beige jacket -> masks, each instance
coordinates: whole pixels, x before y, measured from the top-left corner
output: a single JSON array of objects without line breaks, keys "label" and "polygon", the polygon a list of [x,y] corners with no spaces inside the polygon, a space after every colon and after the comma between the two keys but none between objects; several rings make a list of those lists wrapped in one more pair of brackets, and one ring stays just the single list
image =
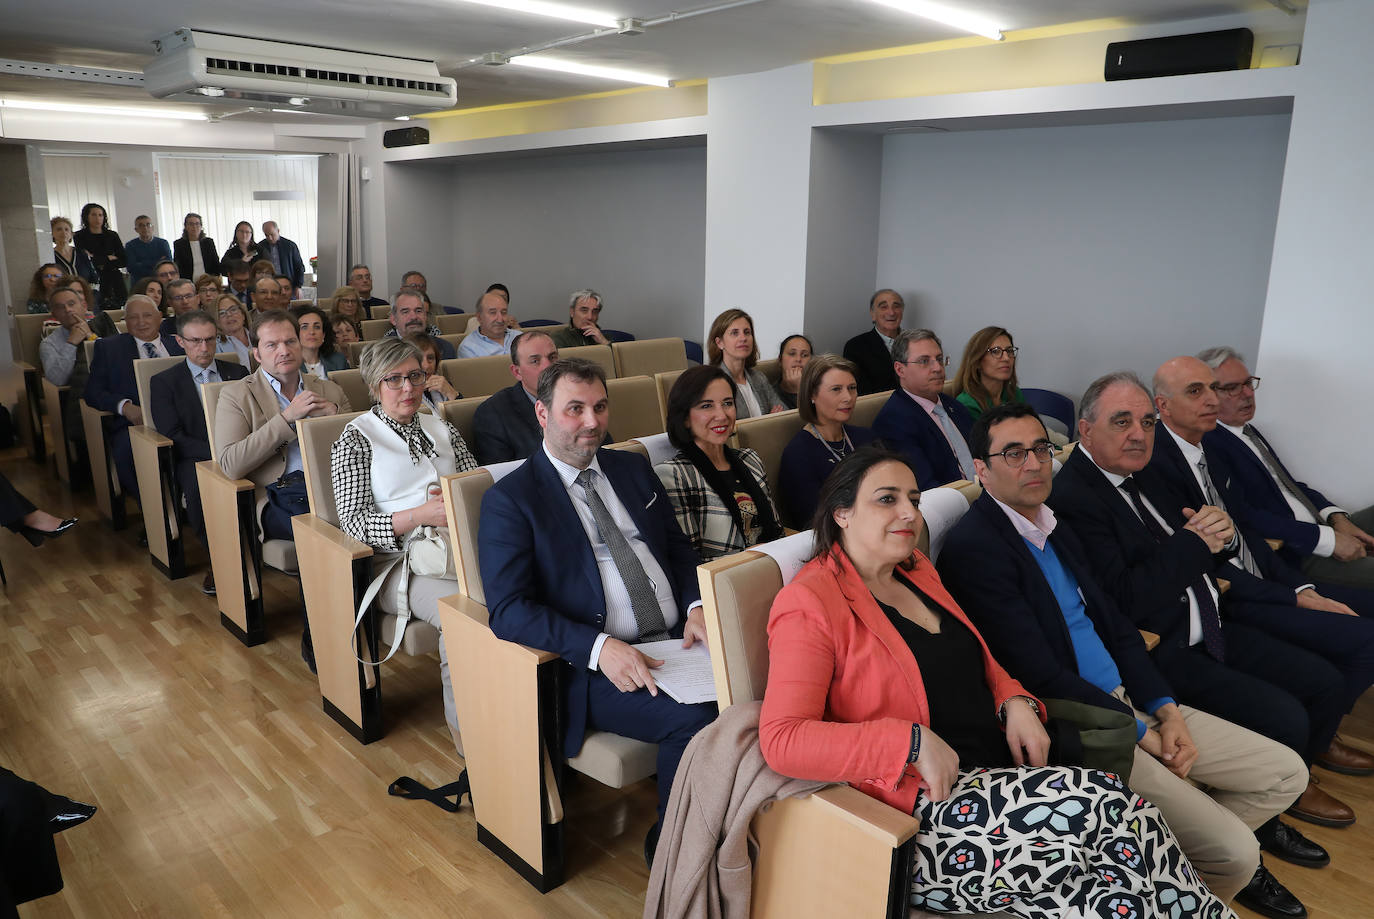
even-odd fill
[{"label": "beige jacket", "polygon": [[686,749],[676,774],[651,872],[643,917],[649,919],[744,917],[749,916],[753,873],[749,852],[749,827],[754,817],[767,803],[784,798],[807,795],[832,783],[787,778],[773,771],[764,761],[758,742],[759,702],[734,704],[694,737]]},{"label": "beige jacket", "polygon": [[[249,478],[256,486],[256,503],[259,516],[266,501],[266,486],[278,480],[285,471],[287,446],[297,439],[296,429],[283,418],[275,392],[265,377],[265,371],[260,368],[247,377],[224,387],[220,395],[215,416],[215,441],[219,448],[218,463],[230,479]],[[339,413],[352,411],[345,393],[337,384],[302,372],[302,385],[338,406]]]}]

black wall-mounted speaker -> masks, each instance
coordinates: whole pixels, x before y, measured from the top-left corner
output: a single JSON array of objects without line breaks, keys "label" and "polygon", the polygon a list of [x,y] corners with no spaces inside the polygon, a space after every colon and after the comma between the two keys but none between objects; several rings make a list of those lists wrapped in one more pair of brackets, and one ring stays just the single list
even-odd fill
[{"label": "black wall-mounted speaker", "polygon": [[384,132],[383,141],[384,147],[389,148],[426,144],[430,141],[430,136],[427,127],[413,126]]},{"label": "black wall-mounted speaker", "polygon": [[1235,29],[1131,41],[1110,43],[1107,47],[1104,78],[1109,81],[1248,69],[1251,63],[1254,37],[1248,28]]}]

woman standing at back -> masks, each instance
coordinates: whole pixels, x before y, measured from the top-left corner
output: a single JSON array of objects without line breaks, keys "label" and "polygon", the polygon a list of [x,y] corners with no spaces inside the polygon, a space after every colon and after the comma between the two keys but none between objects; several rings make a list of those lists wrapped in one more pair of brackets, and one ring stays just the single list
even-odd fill
[{"label": "woman standing at back", "polygon": [[117,233],[106,225],[106,211],[100,204],[88,203],[83,208],[81,214],[82,228],[75,233],[74,240],[75,246],[85,252],[91,264],[99,274],[100,296],[103,309],[116,309],[122,307],[127,296],[124,276],[120,269],[126,266],[126,258],[123,245]]}]

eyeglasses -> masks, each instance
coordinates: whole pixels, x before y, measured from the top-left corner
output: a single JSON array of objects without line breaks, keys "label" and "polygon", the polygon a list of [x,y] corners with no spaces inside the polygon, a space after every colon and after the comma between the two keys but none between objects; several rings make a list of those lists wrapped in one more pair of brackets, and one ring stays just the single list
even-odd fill
[{"label": "eyeglasses", "polygon": [[193,337],[177,336],[183,341],[190,345],[205,346],[214,344],[218,339],[214,336],[202,338],[198,337]]},{"label": "eyeglasses", "polygon": [[169,298],[171,302],[185,302],[197,299],[199,295],[195,293],[186,293],[184,294],[175,294],[170,296]]},{"label": "eyeglasses", "polygon": [[231,308],[229,309],[222,309],[218,311],[218,314],[221,318],[240,314],[240,310],[236,308]]},{"label": "eyeglasses", "polygon": [[1038,463],[1043,464],[1051,460],[1055,452],[1055,446],[1050,443],[1038,443],[1029,448],[1016,446],[1008,448],[998,453],[990,454],[985,458],[989,459],[993,456],[1001,456],[1010,468],[1020,468],[1024,466],[1029,455],[1033,453]]},{"label": "eyeglasses", "polygon": [[395,391],[402,389],[403,383],[408,381],[413,387],[418,388],[424,384],[428,376],[423,370],[418,370],[405,374],[392,374],[382,378],[381,382],[390,390]]},{"label": "eyeglasses", "polygon": [[916,359],[897,362],[902,364],[914,365],[923,369],[929,367],[932,363],[941,366],[948,367],[951,361],[949,357],[942,354],[932,356],[923,356]]},{"label": "eyeglasses", "polygon": [[1012,346],[1003,348],[1003,347],[994,346],[987,349],[986,353],[996,358],[1001,358],[1004,354],[1014,359],[1019,352],[1019,347]]},{"label": "eyeglasses", "polygon": [[64,276],[61,274],[45,273],[40,277],[45,281],[55,281],[59,280]]},{"label": "eyeglasses", "polygon": [[1241,381],[1227,384],[1214,383],[1212,389],[1220,394],[1230,397],[1237,395],[1241,389],[1248,386],[1252,392],[1258,389],[1262,378],[1255,376],[1251,376]]}]

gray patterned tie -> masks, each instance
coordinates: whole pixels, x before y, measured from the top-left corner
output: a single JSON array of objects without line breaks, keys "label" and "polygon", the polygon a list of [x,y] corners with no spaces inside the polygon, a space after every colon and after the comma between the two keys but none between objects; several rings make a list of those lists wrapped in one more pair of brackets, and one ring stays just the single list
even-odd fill
[{"label": "gray patterned tie", "polygon": [[977,481],[971,453],[962,435],[945,410],[942,404],[937,401],[932,413],[938,420],[952,450],[955,454],[964,478],[970,481]]},{"label": "gray patterned tie", "polygon": [[1322,518],[1319,511],[1305,491],[1301,489],[1278,460],[1266,441],[1252,425],[1247,423],[1242,429],[1247,438],[1255,445],[1263,461],[1280,487],[1305,508],[1315,521],[1321,522]]},{"label": "gray patterned tie", "polygon": [[595,488],[596,470],[584,469],[574,481],[584,489],[585,497],[600,535],[610,552],[614,564],[627,590],[641,641],[654,641],[669,638],[664,617],[652,583],[642,565]]},{"label": "gray patterned tie", "polygon": [[157,351],[153,343],[149,342],[143,342],[143,346],[146,358],[157,358]]},{"label": "gray patterned tie", "polygon": [[[1204,484],[1207,499],[1212,505],[1229,514],[1226,506],[1215,486],[1208,472],[1205,457],[1199,459],[1196,464],[1201,473]],[[1250,551],[1243,535],[1237,525],[1235,532],[1239,548],[1237,557],[1245,571],[1256,577],[1263,577]]]}]

